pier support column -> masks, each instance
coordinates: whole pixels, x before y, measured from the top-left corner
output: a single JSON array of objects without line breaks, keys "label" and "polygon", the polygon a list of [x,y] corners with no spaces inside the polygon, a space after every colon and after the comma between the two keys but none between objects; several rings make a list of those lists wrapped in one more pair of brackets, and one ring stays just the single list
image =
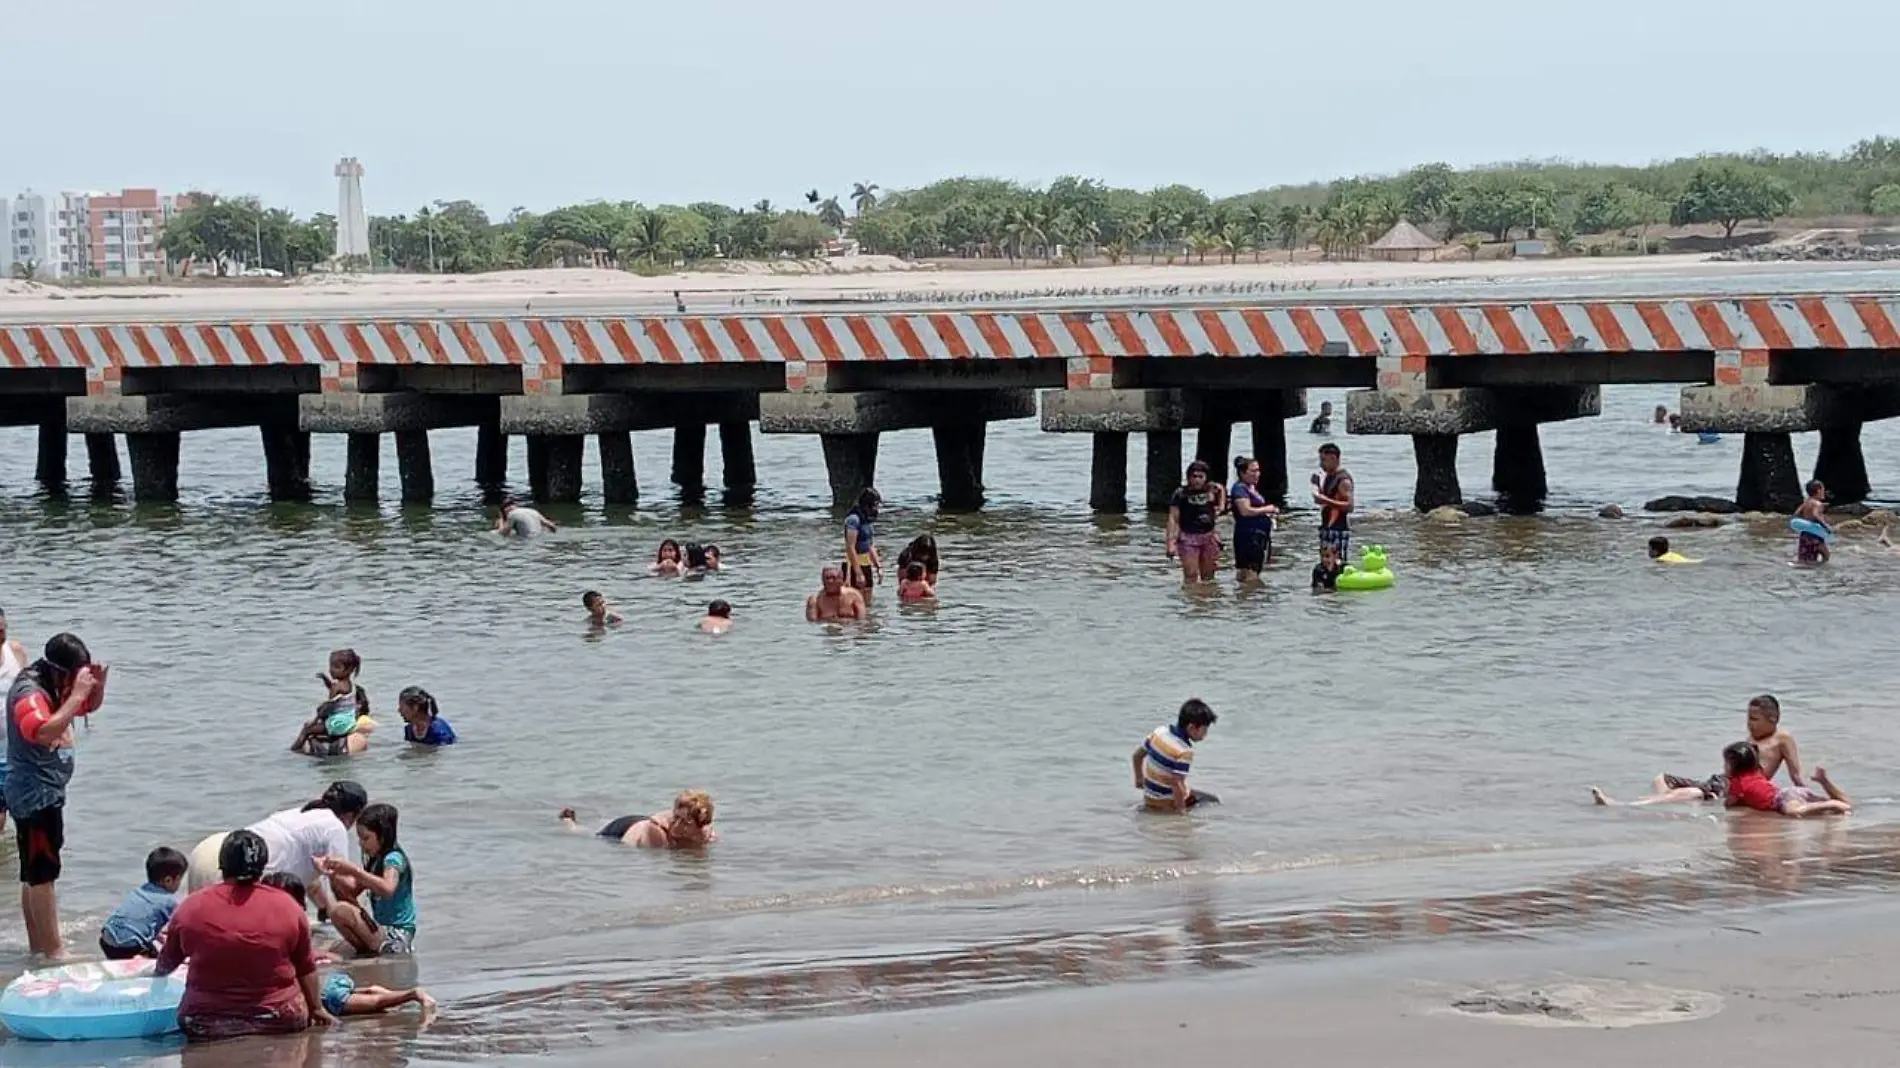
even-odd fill
[{"label": "pier support column", "polygon": [[178,478],[180,433],[162,432],[129,432],[126,437],[133,482],[133,499],[137,502],[169,503],[178,500]]},{"label": "pier support column", "polygon": [[1820,441],[1813,477],[1825,484],[1829,504],[1857,503],[1867,499],[1872,491],[1861,443],[1862,422],[1850,422],[1834,427],[1824,427],[1819,431]]},{"label": "pier support column", "polygon": [[671,480],[679,489],[682,501],[695,502],[703,500],[706,488],[704,475],[706,442],[706,426],[702,423],[686,423],[675,427],[672,458]]},{"label": "pier support column", "polygon": [[1427,512],[1439,507],[1461,505],[1463,501],[1457,469],[1458,434],[1413,434],[1412,438],[1417,472],[1413,505],[1419,512]]},{"label": "pier support column", "polygon": [[982,461],[987,423],[975,423],[932,426],[940,483],[939,507],[944,511],[967,512],[980,510],[984,500]]},{"label": "pier support column", "polygon": [[380,476],[381,433],[351,433],[347,435],[344,499],[350,503],[375,502],[379,498]]},{"label": "pier support column", "polygon": [[1288,506],[1289,476],[1284,417],[1254,418],[1251,426],[1255,459],[1261,465],[1262,473],[1258,490],[1268,501],[1283,509]]},{"label": "pier support column", "polygon": [[1096,432],[1091,435],[1092,447],[1090,506],[1093,511],[1107,513],[1123,513],[1127,512],[1128,432]]},{"label": "pier support column", "polygon": [[605,503],[612,505],[631,505],[638,502],[639,490],[631,433],[626,431],[612,431],[597,434],[596,438],[603,483],[603,498]]},{"label": "pier support column", "polygon": [[536,500],[550,503],[577,503],[581,497],[585,438],[577,433],[544,436],[542,488]]},{"label": "pier support column", "polygon": [[547,499],[548,457],[549,453],[547,435],[539,434],[527,434],[526,439],[526,448],[531,500],[542,501]]},{"label": "pier support column", "polygon": [[1499,425],[1496,434],[1493,462],[1492,488],[1498,495],[1498,508],[1507,514],[1526,515],[1541,511],[1548,492],[1548,482],[1541,449],[1540,431],[1537,423],[1508,423]]},{"label": "pier support column", "polygon": [[1149,430],[1146,434],[1145,502],[1148,512],[1166,511],[1171,503],[1174,492],[1181,486],[1184,472],[1182,460],[1182,432],[1178,430]]},{"label": "pier support column", "polygon": [[1791,513],[1799,506],[1804,496],[1798,470],[1794,459],[1790,434],[1785,433],[1760,432],[1744,434],[1743,449],[1735,502],[1741,511]]},{"label": "pier support column", "polygon": [[271,499],[276,502],[306,502],[312,497],[308,471],[308,435],[297,429],[295,424],[271,423],[260,426],[260,434],[265,460],[267,482]]},{"label": "pier support column", "polygon": [[724,421],[719,424],[719,431],[725,504],[731,506],[745,506],[751,503],[758,483],[750,421]]},{"label": "pier support column", "polygon": [[1200,424],[1196,439],[1196,458],[1210,466],[1210,481],[1223,485],[1230,481],[1224,474],[1230,468],[1231,460],[1232,423],[1219,419],[1214,419]]},{"label": "pier support column", "polygon": [[880,435],[876,432],[866,433],[824,433],[820,436],[834,508],[848,508],[854,505],[863,490],[874,485]]},{"label": "pier support column", "polygon": [[36,467],[36,479],[47,490],[56,494],[63,492],[67,482],[68,434],[63,412],[42,421],[39,425]]},{"label": "pier support column", "polygon": [[508,437],[500,431],[498,422],[485,422],[478,425],[475,467],[475,482],[484,489],[495,489],[506,485],[508,478]]},{"label": "pier support column", "polygon": [[395,439],[398,467],[401,484],[401,501],[406,504],[424,504],[433,502],[435,487],[428,430],[423,429],[395,431]]},{"label": "pier support column", "polygon": [[89,474],[94,490],[99,491],[116,485],[122,477],[122,473],[115,435],[108,433],[91,433],[85,435],[88,458]]}]

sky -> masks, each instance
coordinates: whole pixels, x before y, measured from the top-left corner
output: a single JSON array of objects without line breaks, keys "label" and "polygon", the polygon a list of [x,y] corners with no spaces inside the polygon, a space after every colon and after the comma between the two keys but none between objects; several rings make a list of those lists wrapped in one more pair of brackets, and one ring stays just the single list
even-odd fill
[{"label": "sky", "polygon": [[1675,155],[1754,148],[1833,150],[1900,126],[1891,80],[1900,5],[1889,0],[1593,0],[1371,0],[1332,4],[1295,0],[970,0],[852,5],[824,0],[379,0],[0,0],[10,102],[0,110],[0,193],[141,186],[252,195],[303,214],[335,210],[337,158],[360,157],[371,214],[405,213],[436,199],[472,199],[494,213],[594,200],[795,204],[809,188],[845,198],[856,180],[899,189],[958,174],[1039,182],[1070,173],[1142,189],[1180,181],[1218,195],[1352,174],[1391,173],[1430,159],[1465,164],[1548,157],[1639,163]]}]

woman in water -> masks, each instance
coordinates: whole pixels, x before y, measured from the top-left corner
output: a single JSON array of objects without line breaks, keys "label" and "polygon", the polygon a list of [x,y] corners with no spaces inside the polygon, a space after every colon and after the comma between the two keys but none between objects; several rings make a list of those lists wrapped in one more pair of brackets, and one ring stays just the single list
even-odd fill
[{"label": "woman in water", "polygon": [[399,697],[398,711],[404,722],[404,738],[408,743],[432,747],[456,744],[457,737],[453,729],[441,715],[435,698],[423,688],[412,686],[402,691]]},{"label": "woman in water", "polygon": [[1220,487],[1209,480],[1209,465],[1197,459],[1188,466],[1185,485],[1175,492],[1169,504],[1165,548],[1170,559],[1179,559],[1185,583],[1195,583],[1211,580],[1218,568],[1220,542],[1216,529],[1216,518],[1224,508],[1224,496]]},{"label": "woman in water", "polygon": [[[597,836],[632,845],[651,848],[697,848],[717,841],[717,835],[711,826],[715,813],[710,795],[701,790],[686,790],[677,796],[671,810],[647,816],[623,816],[611,822],[597,832]],[[575,809],[570,808],[562,810],[561,817],[565,829],[579,831]]]},{"label": "woman in water", "polygon": [[846,583],[861,593],[867,601],[874,581],[882,576],[882,565],[875,543],[874,524],[881,506],[881,495],[873,488],[866,488],[860,495],[857,504],[846,514],[844,526],[844,555],[843,570]]},{"label": "woman in water", "polygon": [[896,564],[897,572],[901,575],[906,574],[911,563],[921,563],[924,567],[926,581],[934,587],[938,580],[941,564],[938,546],[933,536],[925,534],[916,537],[900,552]]},{"label": "woman in water", "polygon": [[675,539],[667,538],[660,543],[655,561],[650,570],[654,574],[664,576],[679,576],[684,569],[681,546]]},{"label": "woman in water", "polygon": [[1271,557],[1271,536],[1275,517],[1279,511],[1257,490],[1263,469],[1258,461],[1247,456],[1239,456],[1233,461],[1237,477],[1231,488],[1229,499],[1234,515],[1234,561],[1237,579],[1243,584],[1257,581]]}]

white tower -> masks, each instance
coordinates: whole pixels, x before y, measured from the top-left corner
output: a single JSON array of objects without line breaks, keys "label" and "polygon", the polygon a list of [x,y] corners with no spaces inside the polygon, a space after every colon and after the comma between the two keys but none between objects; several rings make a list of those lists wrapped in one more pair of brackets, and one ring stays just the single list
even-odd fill
[{"label": "white tower", "polygon": [[361,180],[365,170],[355,157],[341,159],[334,170],[339,186],[339,201],[335,253],[337,259],[359,258],[367,265],[370,255],[368,220],[363,202]]}]

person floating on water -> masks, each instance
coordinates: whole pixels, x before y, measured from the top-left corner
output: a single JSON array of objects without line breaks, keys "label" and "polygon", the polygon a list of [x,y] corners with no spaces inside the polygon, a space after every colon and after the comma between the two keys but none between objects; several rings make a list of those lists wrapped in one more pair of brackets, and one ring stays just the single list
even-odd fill
[{"label": "person floating on water", "polygon": [[711,602],[708,606],[706,614],[698,624],[698,630],[710,634],[726,634],[732,626],[732,607],[726,600],[720,599]]},{"label": "person floating on water", "polygon": [[582,603],[588,614],[589,622],[596,627],[618,626],[624,622],[624,617],[613,609],[600,592],[589,590],[583,593]]},{"label": "person floating on water", "polygon": [[452,745],[458,740],[453,728],[441,715],[435,698],[422,687],[411,686],[401,692],[398,699],[398,712],[404,722],[404,740],[412,744],[433,747]]},{"label": "person floating on water", "polygon": [[[1831,529],[1826,521],[1826,488],[1820,480],[1811,480],[1806,485],[1806,497],[1794,513],[1797,520],[1804,520],[1815,525],[1831,534]],[[1818,564],[1827,563],[1831,557],[1826,536],[1804,530],[1798,533],[1796,560],[1801,563]]]},{"label": "person floating on water", "polygon": [[1344,567],[1339,551],[1331,545],[1321,545],[1320,559],[1313,569],[1311,577],[1311,588],[1315,591],[1337,589],[1337,581]]},{"label": "person floating on water", "polygon": [[686,568],[680,543],[673,538],[665,538],[659,545],[653,565],[649,569],[652,574],[669,577],[682,574]]},{"label": "person floating on water", "polygon": [[495,530],[505,536],[528,538],[543,532],[555,532],[559,527],[535,509],[521,505],[511,496],[501,502]]},{"label": "person floating on water", "polygon": [[1234,460],[1236,479],[1229,491],[1228,500],[1234,516],[1234,544],[1233,555],[1236,577],[1242,584],[1257,582],[1271,558],[1271,537],[1278,510],[1257,489],[1263,471],[1258,461],[1246,456],[1237,456]]},{"label": "person floating on water", "polygon": [[1335,443],[1327,442],[1318,449],[1321,472],[1313,476],[1313,501],[1321,507],[1319,543],[1335,548],[1341,561],[1349,557],[1352,541],[1350,518],[1354,505],[1354,483],[1350,472],[1341,466],[1341,451]]},{"label": "person floating on water", "polygon": [[1649,539],[1647,549],[1649,558],[1661,564],[1671,565],[1700,563],[1699,559],[1689,558],[1673,551],[1668,538],[1657,536]]},{"label": "person floating on water", "polygon": [[1176,490],[1169,504],[1166,534],[1166,552],[1170,560],[1179,559],[1184,583],[1195,583],[1212,580],[1219,564],[1220,541],[1216,528],[1216,518],[1224,509],[1224,495],[1219,485],[1211,482],[1209,464],[1195,459],[1186,469],[1185,484]]},{"label": "person floating on water", "polygon": [[1331,401],[1322,401],[1319,413],[1311,422],[1309,432],[1316,435],[1325,435],[1330,433],[1333,416],[1333,406]]},{"label": "person floating on water", "polygon": [[1680,432],[1681,426],[1681,418],[1679,414],[1671,413],[1667,418],[1670,433],[1675,433]]},{"label": "person floating on water", "polygon": [[897,590],[899,601],[912,602],[934,599],[936,595],[935,587],[929,581],[925,564],[920,561],[913,561],[903,567]]},{"label": "person floating on water", "polygon": [[845,585],[842,571],[839,567],[827,566],[821,570],[821,591],[809,596],[806,603],[806,617],[809,622],[835,622],[865,619],[867,612],[866,601],[860,592]]},{"label": "person floating on water", "polygon": [[882,497],[873,487],[861,491],[857,504],[847,513],[844,523],[844,555],[842,572],[848,585],[868,601],[873,583],[881,580],[883,571],[882,561],[876,547],[874,525],[881,508]]},{"label": "person floating on water", "polygon": [[[714,815],[713,801],[704,790],[689,789],[676,796],[671,810],[646,816],[623,816],[612,821],[597,832],[596,836],[636,847],[685,849],[702,847],[717,842],[718,836],[712,826]],[[575,810],[571,807],[562,810],[560,818],[566,830],[580,831]]]},{"label": "person floating on water", "polygon": [[1180,708],[1175,723],[1157,727],[1132,754],[1135,785],[1143,794],[1144,806],[1150,810],[1183,812],[1202,804],[1218,803],[1218,798],[1209,793],[1189,789],[1187,782],[1196,743],[1204,739],[1218,716],[1201,699],[1188,699]]},{"label": "person floating on water", "polygon": [[170,847],[159,847],[148,854],[145,863],[146,880],[144,884],[130,892],[103,924],[99,937],[100,950],[108,960],[126,960],[141,957],[157,958],[165,929],[178,905],[177,895],[189,868],[189,860],[184,854]]}]

